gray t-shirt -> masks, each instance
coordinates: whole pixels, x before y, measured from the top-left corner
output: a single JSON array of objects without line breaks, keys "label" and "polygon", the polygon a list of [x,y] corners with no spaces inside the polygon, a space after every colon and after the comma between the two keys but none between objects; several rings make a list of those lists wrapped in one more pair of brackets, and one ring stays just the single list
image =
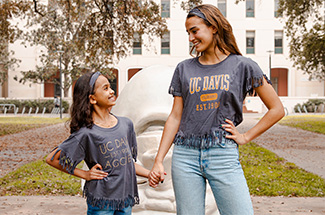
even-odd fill
[{"label": "gray t-shirt", "polygon": [[137,148],[136,137],[132,121],[124,117],[116,117],[118,120],[117,125],[111,128],[105,128],[94,125],[90,128],[83,127],[79,130],[71,134],[70,137],[57,147],[57,152],[61,150],[60,163],[70,174],[73,174],[74,170],[79,163],[84,160],[90,169],[97,163],[101,165],[104,171],[108,173],[108,176],[101,180],[94,180],[86,181],[84,188],[84,194],[87,198],[87,202],[94,206],[102,208],[110,207],[115,210],[138,204],[139,200],[134,162],[137,156]]},{"label": "gray t-shirt", "polygon": [[238,55],[231,54],[226,59],[219,63],[214,65],[204,65],[199,62],[198,58],[187,59],[178,64],[174,73],[169,90],[169,93],[175,96],[180,96],[183,98],[184,106],[179,130],[175,138],[174,143],[178,145],[185,145],[189,147],[200,148],[208,148],[217,144],[221,144],[223,136],[227,133],[219,126],[225,123],[225,119],[232,120],[237,127],[242,121],[242,110],[243,102],[247,94],[253,94],[253,89],[262,85],[263,77],[270,83],[269,79],[265,76],[260,68],[255,62],[248,58]]}]

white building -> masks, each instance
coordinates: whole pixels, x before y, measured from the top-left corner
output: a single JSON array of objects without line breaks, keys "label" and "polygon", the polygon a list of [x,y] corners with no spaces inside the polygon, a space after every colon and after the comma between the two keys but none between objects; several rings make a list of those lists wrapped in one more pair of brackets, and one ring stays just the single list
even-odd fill
[{"label": "white building", "polygon": [[[217,6],[227,18],[232,26],[240,50],[244,56],[251,58],[256,61],[264,72],[272,81],[273,85],[284,104],[291,113],[293,105],[305,101],[309,98],[324,98],[325,92],[325,83],[315,80],[309,80],[307,75],[293,67],[293,63],[289,58],[289,53],[288,40],[285,35],[284,30],[284,21],[276,17],[277,0],[251,0],[241,1],[236,5],[234,0],[204,0],[203,3],[209,3]],[[115,67],[117,94],[119,94],[125,85],[135,73],[145,67],[152,65],[166,65],[175,67],[179,61],[192,57],[189,55],[190,45],[185,28],[185,18],[187,13],[180,8],[180,0],[176,1],[170,0],[154,0],[158,3],[162,4],[162,16],[166,17],[169,31],[163,38],[157,38],[153,41],[149,43],[145,35],[142,35],[142,42],[135,41],[133,50],[130,50],[130,56],[124,59],[121,59]],[[55,86],[50,84],[32,84],[30,83],[23,85],[12,79],[15,75],[20,76],[19,71],[9,71],[9,80],[0,90],[0,96],[10,98],[33,98],[54,97]],[[26,70],[34,68],[37,63],[37,54],[40,51],[33,47],[27,49],[17,44],[8,47],[16,52],[16,57],[22,60],[19,70]],[[249,109],[261,112],[265,110],[258,98],[247,97],[246,105]]]}]

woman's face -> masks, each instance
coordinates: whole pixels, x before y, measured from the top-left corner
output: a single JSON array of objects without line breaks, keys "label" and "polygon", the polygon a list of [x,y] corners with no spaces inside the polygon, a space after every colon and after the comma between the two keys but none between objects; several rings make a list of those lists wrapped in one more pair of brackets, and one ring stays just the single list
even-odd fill
[{"label": "woman's face", "polygon": [[204,20],[196,16],[194,16],[187,19],[185,24],[186,30],[189,36],[189,41],[192,42],[195,47],[197,52],[203,52],[207,53],[211,51],[211,52],[215,53],[214,52],[213,36],[216,31],[212,26],[207,26],[204,21]]}]

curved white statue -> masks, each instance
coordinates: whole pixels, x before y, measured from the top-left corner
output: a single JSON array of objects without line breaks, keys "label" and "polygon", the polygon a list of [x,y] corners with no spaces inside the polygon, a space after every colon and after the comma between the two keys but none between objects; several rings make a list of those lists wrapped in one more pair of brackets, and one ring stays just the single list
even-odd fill
[{"label": "curved white statue", "polygon": [[[138,72],[126,85],[119,96],[115,105],[112,110],[115,115],[128,117],[133,121],[137,137],[138,149],[138,163],[151,170],[157,152],[164,125],[171,110],[173,101],[173,97],[167,93],[174,70],[174,68],[170,67],[157,65],[146,68]],[[151,188],[148,184],[148,180],[138,177],[138,181],[140,200],[140,204],[133,207],[133,214],[138,215],[161,215],[176,214],[176,208],[171,179],[171,164],[172,148],[166,156],[164,161],[164,165],[167,175],[163,184],[159,184],[157,188]],[[215,215],[219,214],[210,188],[207,189],[206,210],[206,215]]]}]

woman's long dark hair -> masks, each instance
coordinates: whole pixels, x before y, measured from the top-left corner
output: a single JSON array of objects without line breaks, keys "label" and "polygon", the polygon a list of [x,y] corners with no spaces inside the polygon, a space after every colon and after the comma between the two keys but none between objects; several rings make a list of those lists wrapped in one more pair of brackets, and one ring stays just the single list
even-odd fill
[{"label": "woman's long dark hair", "polygon": [[92,92],[90,91],[92,90],[89,84],[90,79],[93,73],[89,72],[81,76],[76,82],[73,92],[73,102],[71,108],[70,132],[71,133],[72,133],[79,130],[80,128],[85,126],[89,128],[93,125],[92,113],[93,111],[92,104],[91,106],[89,96]]},{"label": "woman's long dark hair", "polygon": [[[218,48],[222,53],[226,54],[226,51],[230,52],[230,53],[238,55],[242,55],[237,45],[236,40],[233,34],[232,27],[225,17],[222,14],[218,8],[212,5],[208,4],[202,4],[204,5],[199,5],[195,7],[199,9],[205,16],[207,20],[203,19],[206,25],[209,26],[213,26],[215,27],[217,31],[214,35],[214,40],[215,48],[218,47]],[[190,13],[187,15],[187,19],[194,16],[196,15]],[[191,52],[189,53],[192,53],[192,49]]]}]

